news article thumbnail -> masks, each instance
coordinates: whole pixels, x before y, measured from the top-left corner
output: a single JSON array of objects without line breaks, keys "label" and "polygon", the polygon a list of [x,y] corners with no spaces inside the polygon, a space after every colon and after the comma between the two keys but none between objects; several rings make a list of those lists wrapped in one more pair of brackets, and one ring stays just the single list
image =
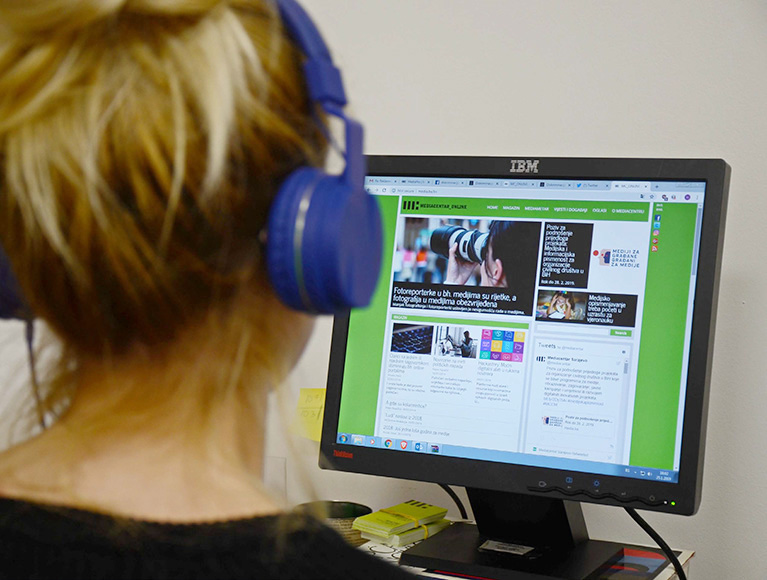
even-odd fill
[{"label": "news article thumbnail", "polygon": [[391,352],[410,354],[431,354],[432,350],[432,343],[434,331],[434,327],[430,325],[417,325],[394,323],[391,344]]},{"label": "news article thumbnail", "polygon": [[541,223],[510,220],[487,220],[451,219],[431,217],[402,217],[399,226],[393,268],[392,307],[530,316],[534,311],[535,292]]},{"label": "news article thumbnail", "polygon": [[588,280],[591,248],[593,233],[593,224],[583,223],[558,223],[550,222],[545,224],[543,249],[540,278],[540,285],[573,288],[587,288]]},{"label": "news article thumbnail", "polygon": [[437,326],[434,355],[438,357],[448,357],[468,359],[476,359],[477,355],[480,331],[474,326],[460,326],[448,325],[446,326]]},{"label": "news article thumbnail", "polygon": [[595,293],[591,292],[575,292],[555,290],[540,290],[538,296],[536,311],[536,319],[545,321],[613,326],[634,327],[636,318],[637,295]]}]

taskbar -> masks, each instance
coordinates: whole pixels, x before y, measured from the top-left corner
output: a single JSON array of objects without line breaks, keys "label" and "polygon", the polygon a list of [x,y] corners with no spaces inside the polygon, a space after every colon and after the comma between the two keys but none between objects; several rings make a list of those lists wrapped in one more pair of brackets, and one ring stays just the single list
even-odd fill
[{"label": "taskbar", "polygon": [[337,433],[336,441],[338,444],[383,449],[401,452],[429,454],[451,457],[546,468],[577,472],[630,478],[668,483],[678,483],[679,472],[673,470],[617,464],[536,454],[484,449],[444,444],[439,442],[434,442],[345,433]]}]

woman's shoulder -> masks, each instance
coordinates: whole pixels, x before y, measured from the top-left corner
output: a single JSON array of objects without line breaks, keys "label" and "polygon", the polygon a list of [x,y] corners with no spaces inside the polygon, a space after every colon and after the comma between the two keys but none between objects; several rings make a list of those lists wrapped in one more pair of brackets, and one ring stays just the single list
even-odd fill
[{"label": "woman's shoulder", "polygon": [[[412,577],[389,564],[345,543],[339,535],[309,516],[291,513],[234,520],[185,524],[150,522],[117,517],[75,508],[41,504],[24,500],[0,498],[0,578],[11,571],[16,579],[33,575],[24,566],[34,561],[36,578],[107,578],[144,578],[150,571],[153,578],[221,578],[222,569],[229,578],[334,578],[395,580]],[[127,565],[131,570],[131,574],[119,576]]]}]

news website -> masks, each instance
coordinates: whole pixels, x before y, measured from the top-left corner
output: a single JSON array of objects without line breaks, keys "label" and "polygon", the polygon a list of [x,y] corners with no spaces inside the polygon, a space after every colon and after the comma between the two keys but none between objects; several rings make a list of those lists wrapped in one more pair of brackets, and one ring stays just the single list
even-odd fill
[{"label": "news website", "polygon": [[[675,481],[679,463],[687,355],[695,276],[695,258],[703,195],[672,183],[461,180],[368,177],[367,187],[379,197],[387,228],[387,268],[371,309],[351,318],[338,440],[393,449]],[[657,324],[660,316],[665,323],[677,321],[673,335]],[[355,356],[354,348],[372,348],[365,357]]]}]

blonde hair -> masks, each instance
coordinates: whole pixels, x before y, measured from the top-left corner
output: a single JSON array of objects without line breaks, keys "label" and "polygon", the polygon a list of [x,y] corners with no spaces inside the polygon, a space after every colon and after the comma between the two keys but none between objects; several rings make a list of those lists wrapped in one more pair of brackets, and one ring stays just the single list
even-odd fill
[{"label": "blonde hair", "polygon": [[[194,324],[222,330],[215,347],[236,361],[246,336],[278,324],[281,310],[273,308],[259,236],[280,181],[297,166],[322,164],[326,147],[324,131],[306,95],[299,51],[287,38],[273,3],[259,0],[7,0],[0,3],[0,236],[31,309],[51,327],[65,347],[51,385],[74,384],[80,361],[120,356],[139,347],[152,357]],[[259,360],[270,360],[267,343],[258,345]],[[250,310],[234,316],[230,310],[245,302]]]}]

